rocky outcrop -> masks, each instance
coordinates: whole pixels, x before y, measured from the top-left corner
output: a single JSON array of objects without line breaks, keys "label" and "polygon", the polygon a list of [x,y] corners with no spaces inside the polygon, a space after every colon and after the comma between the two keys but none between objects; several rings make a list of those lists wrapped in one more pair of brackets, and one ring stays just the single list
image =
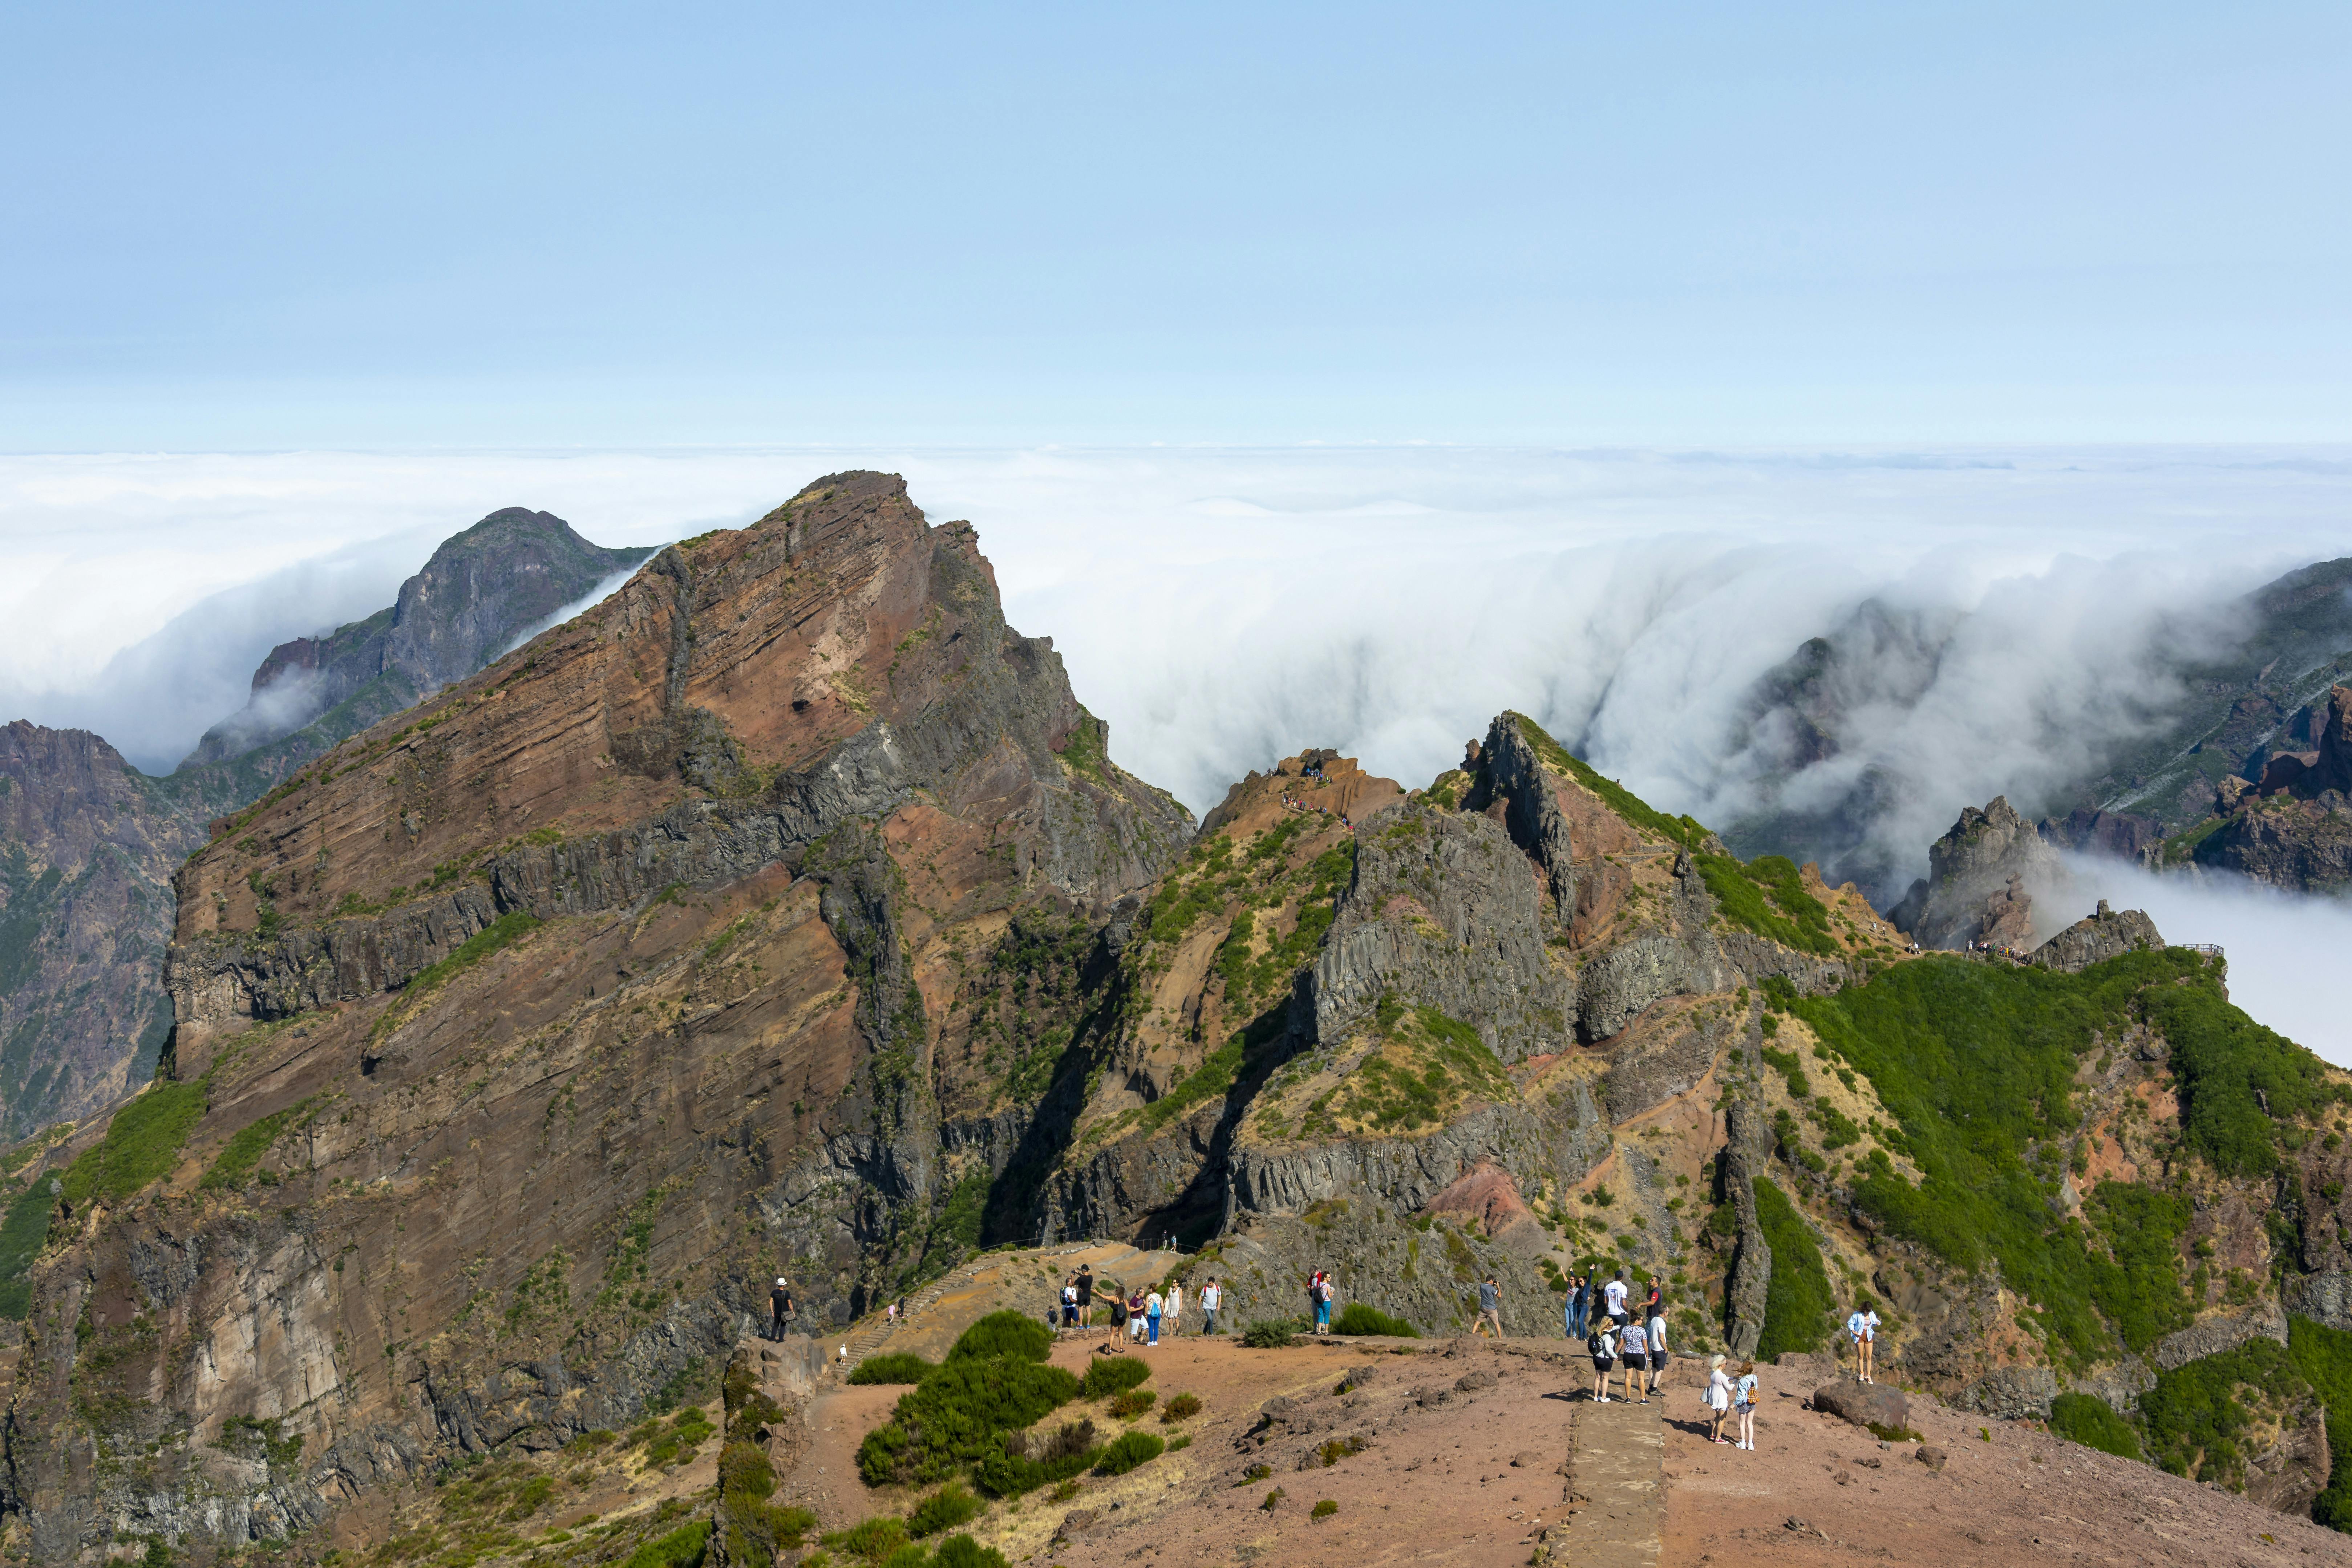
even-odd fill
[{"label": "rocky outcrop", "polygon": [[[545,1448],[633,1420],[657,1389],[712,1368],[762,1308],[766,1279],[790,1276],[807,1321],[844,1324],[911,1272],[935,1273],[993,1233],[1030,1223],[1019,1155],[1034,1112],[1085,1081],[1033,1028],[1091,1028],[1073,979],[1190,837],[1185,812],[1109,762],[1103,727],[1078,707],[1050,645],[1008,628],[970,527],[929,524],[889,475],[824,479],[751,529],[695,541],[595,610],[331,754],[233,822],[180,873],[170,1090],[200,1114],[163,1187],[47,1213],[51,1243],[29,1275],[31,1357],[18,1362],[5,1495],[45,1562],[101,1552],[131,1520],[151,1521],[189,1552],[278,1537],[350,1500],[467,1452]],[[234,1478],[218,1443],[256,1420],[278,1424]],[[310,1500],[223,1510],[221,1495],[288,1497]],[[88,1419],[33,1423],[25,1412],[72,1406]]]},{"label": "rocky outcrop", "polygon": [[1307,994],[1315,1040],[1337,1046],[1387,997],[1413,1001],[1469,1024],[1505,1064],[1560,1049],[1573,1038],[1574,993],[1549,959],[1528,863],[1503,829],[1486,816],[1450,812],[1419,802],[1393,806],[1363,824],[1357,837],[1354,876],[1314,966]]},{"label": "rocky outcrop", "polygon": [[1758,1215],[1753,1182],[1765,1172],[1773,1135],[1759,1114],[1747,1101],[1735,1101],[1726,1111],[1727,1139],[1719,1158],[1721,1195],[1733,1206],[1737,1223],[1735,1248],[1727,1278],[1725,1342],[1732,1354],[1745,1358],[1754,1356],[1764,1327],[1773,1258]]},{"label": "rocky outcrop", "polygon": [[226,761],[299,731],[330,710],[349,703],[365,710],[343,732],[352,733],[472,674],[511,645],[518,635],[586,595],[597,583],[651,556],[650,548],[604,548],[585,541],[562,520],[546,512],[508,507],[444,542],[420,571],[402,584],[394,605],[319,637],[295,639],[273,649],[255,672],[248,705],[208,731],[183,767]]},{"label": "rocky outcrop", "polygon": [[2255,1339],[2268,1339],[2284,1347],[2288,1342],[2287,1315],[2277,1301],[2265,1301],[2242,1313],[2211,1318],[2158,1340],[2148,1351],[2146,1359],[2160,1371],[2172,1371],[2190,1362],[2232,1351]]},{"label": "rocky outcrop", "polygon": [[2261,796],[2249,792],[2228,817],[2197,847],[2197,860],[2289,890],[2330,893],[2352,888],[2352,799],[2333,790],[2316,799],[2300,799],[2287,792]]},{"label": "rocky outcrop", "polygon": [[171,1020],[160,977],[170,925],[172,868],[202,839],[202,828],[96,735],[16,722],[0,728],[0,1139],[14,1140],[61,1121],[79,1120],[119,1100],[151,1077]]},{"label": "rocky outcrop", "polygon": [[1469,811],[1498,814],[1513,841],[1542,868],[1546,883],[1557,917],[1563,925],[1576,905],[1572,837],[1540,756],[1525,733],[1517,714],[1503,714],[1492,720],[1484,746],[1479,748],[1477,782],[1466,805]]},{"label": "rocky outcrop", "polygon": [[1956,949],[1981,940],[2021,950],[2033,944],[2029,887],[2061,881],[2064,873],[2055,852],[2002,796],[1982,808],[1966,807],[1953,827],[1929,849],[1931,876],[1918,882],[1889,915],[1894,923],[1927,948]]},{"label": "rocky outcrop", "polygon": [[2293,1315],[2304,1317],[2340,1331],[2352,1332],[2352,1273],[2327,1271],[2319,1273],[2285,1275],[2282,1285],[2284,1310]]},{"label": "rocky outcrop", "polygon": [[2032,963],[2074,973],[2088,966],[2137,950],[2161,950],[2166,944],[2148,916],[2138,910],[2112,911],[2106,900],[2100,900],[2094,913],[2064,929],[2029,954]]}]

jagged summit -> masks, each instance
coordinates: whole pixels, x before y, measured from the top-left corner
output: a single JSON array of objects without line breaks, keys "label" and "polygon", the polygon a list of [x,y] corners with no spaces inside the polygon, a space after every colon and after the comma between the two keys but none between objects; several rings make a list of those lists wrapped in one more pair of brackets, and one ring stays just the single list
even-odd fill
[{"label": "jagged summit", "polygon": [[588,593],[601,580],[653,554],[649,547],[604,548],[583,540],[562,518],[512,506],[494,512],[441,543],[422,569],[402,584],[394,605],[326,634],[280,644],[257,667],[247,706],[209,730],[182,767],[225,761],[294,733],[345,703],[356,710],[329,743],[477,671],[524,629]]}]

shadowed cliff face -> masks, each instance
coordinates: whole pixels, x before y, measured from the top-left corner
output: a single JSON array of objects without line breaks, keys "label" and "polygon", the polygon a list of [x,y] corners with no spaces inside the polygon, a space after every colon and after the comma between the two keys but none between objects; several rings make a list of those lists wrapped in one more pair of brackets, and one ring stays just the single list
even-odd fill
[{"label": "shadowed cliff face", "polygon": [[[1069,1009],[1105,911],[1153,879],[1190,837],[1183,809],[1113,766],[1049,646],[1009,629],[969,526],[929,527],[894,477],[856,473],[823,480],[754,527],[670,549],[614,598],[404,719],[341,746],[246,813],[184,870],[169,983],[178,1018],[163,1094],[202,1105],[162,1183],[55,1201],[49,1259],[36,1271],[16,1400],[72,1415],[14,1428],[10,1496],[45,1558],[69,1557],[125,1529],[223,1543],[283,1533],[455,1453],[547,1447],[632,1420],[651,1393],[727,1347],[774,1275],[790,1274],[816,1325],[843,1322],[933,1260],[967,1250],[1030,1118],[1018,1084],[1053,1068],[1055,1048],[1003,1025]],[[239,1419],[276,1420],[299,1453],[218,1447]]]},{"label": "shadowed cliff face", "polygon": [[196,838],[189,824],[102,740],[85,731],[49,730],[19,721],[0,728],[0,1100],[6,1137],[19,1137],[51,1121],[85,1115],[149,1078],[170,1024],[159,980],[171,910],[167,877]]}]

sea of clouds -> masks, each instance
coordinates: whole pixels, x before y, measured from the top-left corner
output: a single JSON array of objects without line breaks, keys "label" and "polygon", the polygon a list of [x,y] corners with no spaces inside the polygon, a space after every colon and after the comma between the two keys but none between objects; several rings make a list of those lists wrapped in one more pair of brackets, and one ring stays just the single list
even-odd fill
[{"label": "sea of clouds", "polygon": [[[1837,798],[1866,769],[1887,781],[1868,833],[1898,874],[1924,872],[1926,847],[1964,806],[2005,793],[2028,812],[2116,741],[2164,721],[2180,659],[2227,641],[2243,594],[2295,564],[2352,553],[2352,453],[2323,448],[1746,453],[1389,448],[924,451],[794,449],[0,457],[0,716],[98,730],[142,768],[169,769],[210,724],[244,703],[251,669],[270,646],[379,609],[440,539],[505,504],[550,509],[602,544],[653,543],[753,519],[821,473],[867,466],[903,472],[930,516],[976,521],[1016,627],[1054,637],[1082,700],[1109,721],[1118,760],[1203,811],[1241,774],[1309,745],[1332,745],[1406,783],[1426,782],[1506,707],[1526,711],[1655,804],[1723,824],[1764,805],[1771,772],[1748,726],[1752,684],[1809,637],[1854,624],[1864,606],[1887,633],[1849,679],[1843,751],[1788,783],[1782,808]],[[2281,973],[2305,973],[2348,934],[2340,905],[2249,901],[2209,885],[2167,882],[2159,923],[2170,937],[2302,952]],[[2315,1009],[2297,1037],[2352,1060],[2352,1037]],[[2241,995],[2276,1011],[2294,984],[2257,981],[2233,952]]]}]

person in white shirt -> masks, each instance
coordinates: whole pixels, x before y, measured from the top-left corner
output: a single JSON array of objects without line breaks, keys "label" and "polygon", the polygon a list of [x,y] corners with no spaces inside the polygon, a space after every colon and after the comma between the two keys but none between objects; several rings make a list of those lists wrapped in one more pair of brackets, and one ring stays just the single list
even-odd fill
[{"label": "person in white shirt", "polygon": [[1165,1331],[1172,1339],[1180,1331],[1181,1315],[1183,1308],[1183,1293],[1181,1284],[1174,1284],[1167,1290],[1163,1313]]},{"label": "person in white shirt", "polygon": [[1659,1389],[1667,1363],[1666,1321],[1662,1315],[1651,1317],[1645,1326],[1649,1355],[1649,1375],[1645,1390],[1654,1393]]},{"label": "person in white shirt", "polygon": [[1855,1347],[1859,1379],[1865,1384],[1874,1383],[1874,1349],[1875,1331],[1881,1321],[1875,1311],[1858,1309],[1847,1319],[1847,1331]]},{"label": "person in white shirt", "polygon": [[1648,1352],[1645,1328],[1636,1321],[1623,1328],[1621,1339],[1624,1372],[1623,1375],[1624,1397],[1629,1403],[1634,1400],[1638,1384],[1641,1388],[1640,1404],[1648,1404],[1646,1382],[1648,1364]]},{"label": "person in white shirt", "polygon": [[1747,1451],[1755,1451],[1754,1425],[1759,1386],[1754,1362],[1741,1363],[1734,1390],[1734,1406],[1738,1422],[1738,1440],[1735,1447]]},{"label": "person in white shirt", "polygon": [[1604,1288],[1605,1310],[1621,1331],[1629,1321],[1626,1306],[1628,1291],[1624,1278],[1624,1270],[1621,1268]]},{"label": "person in white shirt", "polygon": [[1212,1277],[1202,1291],[1201,1301],[1204,1314],[1204,1334],[1214,1336],[1217,1332],[1217,1317],[1222,1304],[1222,1290],[1215,1279]]},{"label": "person in white shirt", "polygon": [[1164,1299],[1156,1288],[1148,1292],[1145,1302],[1145,1318],[1148,1334],[1147,1343],[1157,1346],[1159,1341],[1164,1309]]},{"label": "person in white shirt", "polygon": [[1711,1441],[1718,1445],[1727,1443],[1721,1433],[1728,1411],[1733,1384],[1724,1369],[1726,1358],[1719,1352],[1709,1357],[1710,1373],[1706,1395],[1711,1417]]},{"label": "person in white shirt", "polygon": [[1607,1389],[1610,1373],[1614,1364],[1617,1348],[1614,1325],[1605,1320],[1595,1325],[1587,1342],[1595,1371],[1595,1381],[1591,1397],[1595,1402],[1609,1403]]}]

